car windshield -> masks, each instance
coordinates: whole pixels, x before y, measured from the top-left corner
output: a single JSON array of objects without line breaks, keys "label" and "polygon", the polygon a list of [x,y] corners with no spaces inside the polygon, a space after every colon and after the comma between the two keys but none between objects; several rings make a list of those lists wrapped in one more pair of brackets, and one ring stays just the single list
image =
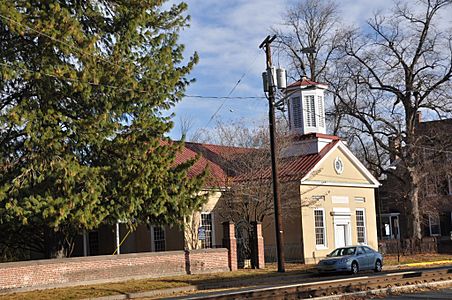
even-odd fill
[{"label": "car windshield", "polygon": [[349,247],[345,248],[340,248],[336,249],[328,255],[331,257],[337,257],[342,256],[351,255],[355,254],[356,250],[356,247]]}]

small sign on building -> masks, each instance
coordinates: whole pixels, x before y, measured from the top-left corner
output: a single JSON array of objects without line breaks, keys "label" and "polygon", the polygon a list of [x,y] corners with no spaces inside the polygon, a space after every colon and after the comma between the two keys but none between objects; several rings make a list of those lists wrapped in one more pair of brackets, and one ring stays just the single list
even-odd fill
[{"label": "small sign on building", "polygon": [[198,229],[198,239],[201,240],[205,240],[206,238],[205,230],[201,225]]}]

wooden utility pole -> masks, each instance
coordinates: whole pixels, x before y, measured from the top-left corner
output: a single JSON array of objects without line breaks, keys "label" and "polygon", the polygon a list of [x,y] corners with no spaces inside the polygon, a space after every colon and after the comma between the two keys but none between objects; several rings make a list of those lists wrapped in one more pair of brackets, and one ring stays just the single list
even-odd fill
[{"label": "wooden utility pole", "polygon": [[270,145],[271,149],[272,176],[273,186],[274,207],[277,254],[278,268],[278,272],[285,272],[284,242],[284,238],[281,214],[281,203],[279,193],[278,167],[276,155],[276,142],[275,133],[276,129],[275,114],[275,91],[277,83],[276,83],[271,71],[272,64],[270,43],[276,38],[276,34],[272,37],[268,36],[260,45],[259,48],[265,48],[266,56],[266,63],[268,83],[269,116]]}]

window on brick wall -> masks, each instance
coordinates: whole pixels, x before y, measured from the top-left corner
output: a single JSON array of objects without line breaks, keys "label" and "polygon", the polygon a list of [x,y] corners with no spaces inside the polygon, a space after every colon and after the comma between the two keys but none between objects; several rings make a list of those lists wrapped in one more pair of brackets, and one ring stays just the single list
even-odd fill
[{"label": "window on brick wall", "polygon": [[152,244],[152,251],[158,252],[167,250],[166,249],[166,243],[165,232],[164,227],[160,226],[152,226],[151,230]]},{"label": "window on brick wall", "polygon": [[429,230],[430,236],[439,236],[441,235],[440,224],[440,219],[438,214],[432,214],[428,216],[429,224]]}]

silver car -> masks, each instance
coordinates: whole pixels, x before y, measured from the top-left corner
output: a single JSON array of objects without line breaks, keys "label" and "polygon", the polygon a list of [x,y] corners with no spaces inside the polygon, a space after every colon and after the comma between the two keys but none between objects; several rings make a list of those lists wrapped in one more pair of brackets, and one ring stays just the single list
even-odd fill
[{"label": "silver car", "polygon": [[338,248],[333,251],[324,259],[320,260],[317,266],[318,273],[335,272],[352,272],[350,273],[355,274],[362,270],[373,270],[378,273],[382,270],[383,262],[383,255],[367,246],[350,246],[346,247]]}]

